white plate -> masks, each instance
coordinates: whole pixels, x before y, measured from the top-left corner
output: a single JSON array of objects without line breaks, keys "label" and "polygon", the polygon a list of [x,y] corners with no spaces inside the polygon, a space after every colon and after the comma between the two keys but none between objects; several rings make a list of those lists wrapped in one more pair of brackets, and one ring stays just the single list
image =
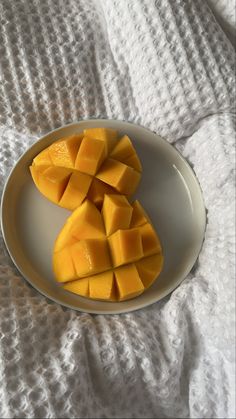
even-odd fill
[{"label": "white plate", "polygon": [[[157,135],[142,127],[125,122],[113,120],[88,120],[65,126],[50,133],[33,145],[20,159],[12,171],[6,183],[2,198],[2,231],[8,251],[13,261],[21,273],[33,287],[49,298],[65,306],[78,310],[93,313],[113,314],[132,311],[149,305],[163,298],[179,285],[190,271],[195,263],[200,251],[204,237],[206,221],[206,215],[201,191],[197,180],[191,168],[181,155],[168,143]],[[63,290],[54,282],[51,263],[53,244],[56,237],[70,212],[59,207],[50,202],[41,195],[34,185],[28,168],[35,156],[43,149],[56,140],[64,136],[70,135],[75,132],[81,132],[84,128],[99,127],[111,127],[118,130],[120,134],[128,134],[133,141],[143,166],[143,176],[136,195],[150,215],[160,237],[163,246],[165,262],[163,271],[157,281],[143,294],[135,299],[119,303],[113,303],[94,301],[76,295]]]}]

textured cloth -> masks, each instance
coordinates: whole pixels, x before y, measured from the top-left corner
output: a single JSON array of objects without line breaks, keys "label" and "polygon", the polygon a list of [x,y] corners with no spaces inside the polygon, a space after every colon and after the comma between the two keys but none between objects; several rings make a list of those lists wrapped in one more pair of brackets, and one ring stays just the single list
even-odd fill
[{"label": "textured cloth", "polygon": [[10,261],[1,238],[0,247],[0,417],[9,418],[117,418],[175,418],[235,418],[235,371],[234,348],[235,336],[234,319],[235,299],[234,276],[234,175],[235,104],[234,49],[205,2],[199,0],[0,0],[0,184],[2,189],[7,175],[19,156],[44,133],[61,125],[84,118],[97,117],[122,119],[141,124],[157,132],[176,146],[191,163],[201,184],[208,213],[206,237],[198,262],[190,274],[174,292],[163,300],[145,309],[133,313],[111,316],[82,314],[62,307],[49,301],[27,284]]}]

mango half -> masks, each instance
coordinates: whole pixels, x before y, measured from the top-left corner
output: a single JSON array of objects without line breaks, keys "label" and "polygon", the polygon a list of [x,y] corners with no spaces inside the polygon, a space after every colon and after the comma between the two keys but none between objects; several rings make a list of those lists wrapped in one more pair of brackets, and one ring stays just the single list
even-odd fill
[{"label": "mango half", "polygon": [[138,201],[130,204],[125,195],[105,194],[103,205],[100,211],[90,200],[86,199],[69,217],[58,236],[55,243],[53,257],[53,268],[56,280],[61,283],[64,289],[87,298],[109,301],[123,301],[136,297],[150,287],[160,273],[163,266],[163,254],[159,238],[148,216]]},{"label": "mango half", "polygon": [[116,130],[101,128],[93,128],[91,129],[85,129],[82,134],[76,134],[58,140],[38,154],[33,160],[30,170],[34,183],[40,192],[48,199],[54,203],[62,207],[70,210],[74,210],[83,202],[86,197],[94,203],[99,209],[102,206],[104,194],[113,194],[117,193],[129,196],[134,193],[140,181],[142,168],[138,157],[129,137],[125,134],[122,138],[118,138],[118,134]]}]

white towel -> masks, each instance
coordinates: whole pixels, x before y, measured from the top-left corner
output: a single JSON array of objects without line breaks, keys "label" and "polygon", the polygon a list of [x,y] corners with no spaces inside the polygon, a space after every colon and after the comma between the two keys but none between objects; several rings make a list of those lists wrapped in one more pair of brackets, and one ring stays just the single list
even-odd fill
[{"label": "white towel", "polygon": [[123,119],[141,124],[157,132],[175,145],[192,164],[201,184],[208,213],[208,223],[205,242],[198,262],[194,270],[174,292],[163,300],[145,309],[133,313],[114,316],[90,315],[69,310],[49,301],[28,285],[10,261],[1,237],[0,247],[0,418],[184,418],[235,418],[234,321],[235,298],[234,279],[234,172],[235,102],[234,49],[203,0],[0,0],[0,184],[2,189],[7,175],[19,156],[41,135],[54,128],[83,118],[98,117]]}]

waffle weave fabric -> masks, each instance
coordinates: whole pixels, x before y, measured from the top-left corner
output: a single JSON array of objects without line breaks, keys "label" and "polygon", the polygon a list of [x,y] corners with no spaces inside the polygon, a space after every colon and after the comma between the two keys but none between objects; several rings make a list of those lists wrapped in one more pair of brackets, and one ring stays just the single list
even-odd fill
[{"label": "waffle weave fabric", "polygon": [[175,145],[192,164],[201,184],[208,213],[208,222],[205,242],[197,265],[180,287],[162,301],[137,312],[113,316],[83,314],[62,307],[49,301],[28,285],[13,265],[0,238],[0,418],[235,418],[235,372],[234,345],[235,341],[234,234],[234,195],[235,87],[234,65],[235,53],[232,45],[218,24],[204,0],[0,0],[0,186],[2,190],[7,175],[19,156],[44,133],[62,125],[85,118],[94,117],[122,119],[143,125],[157,132]]}]

